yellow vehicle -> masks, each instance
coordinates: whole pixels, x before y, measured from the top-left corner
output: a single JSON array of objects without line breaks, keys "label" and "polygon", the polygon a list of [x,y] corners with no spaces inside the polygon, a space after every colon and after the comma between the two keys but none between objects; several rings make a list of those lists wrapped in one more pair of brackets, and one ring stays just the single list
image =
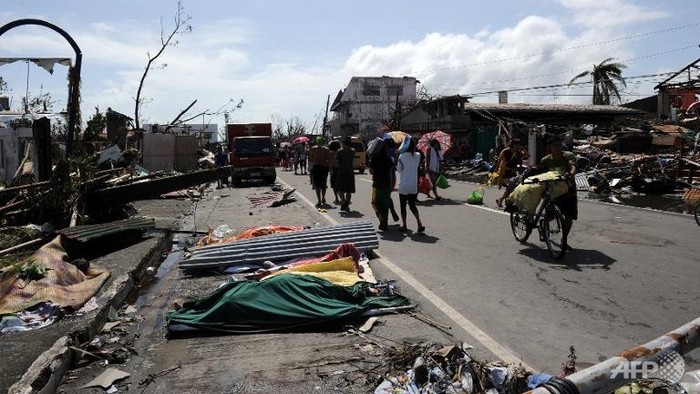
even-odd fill
[{"label": "yellow vehicle", "polygon": [[360,171],[360,175],[364,173],[367,166],[367,156],[366,147],[363,140],[356,136],[352,136],[351,139],[351,146],[355,151],[355,155],[353,163],[353,168]]}]

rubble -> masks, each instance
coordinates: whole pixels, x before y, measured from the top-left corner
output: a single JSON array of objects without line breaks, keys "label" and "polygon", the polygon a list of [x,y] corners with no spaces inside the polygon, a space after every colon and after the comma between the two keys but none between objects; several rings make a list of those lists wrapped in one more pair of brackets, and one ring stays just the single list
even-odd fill
[{"label": "rubble", "polygon": [[[576,184],[579,191],[589,192],[593,198],[606,198],[614,202],[622,203],[631,199],[621,198],[636,195],[671,195],[680,201],[682,193],[700,187],[700,150],[697,143],[700,138],[700,133],[678,124],[645,124],[639,129],[628,129],[601,134],[583,139],[568,140],[566,149],[573,151],[577,157],[577,171]],[[479,153],[473,160],[449,161],[444,166],[445,173],[449,178],[492,184],[494,175],[491,171],[495,163],[485,161]],[[685,195],[682,199],[687,202],[687,211],[691,211],[700,199],[693,198],[689,199]]]}]

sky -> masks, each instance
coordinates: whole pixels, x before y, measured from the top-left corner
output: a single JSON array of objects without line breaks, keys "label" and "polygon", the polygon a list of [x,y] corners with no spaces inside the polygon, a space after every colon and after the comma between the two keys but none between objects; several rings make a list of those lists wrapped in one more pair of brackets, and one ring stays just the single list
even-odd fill
[{"label": "sky", "polygon": [[[232,101],[244,100],[242,107],[231,114],[232,122],[276,122],[296,116],[310,129],[322,119],[329,94],[331,101],[353,76],[414,76],[420,81],[419,87],[434,96],[459,94],[473,96],[472,102],[497,102],[495,91],[565,84],[574,76],[611,57],[627,65],[622,75],[628,77],[621,101],[631,101],[654,94],[653,86],[665,78],[661,74],[677,70],[700,57],[700,2],[693,0],[656,1],[644,0],[445,0],[437,1],[359,0],[340,2],[313,0],[182,0],[192,31],[177,37],[178,45],[167,48],[144,83],[141,123],[167,123],[194,100],[199,100],[190,113],[213,112]],[[0,25],[22,18],[42,19],[61,27],[75,39],[83,53],[81,86],[83,122],[99,107],[103,112],[107,107],[133,117],[134,99],[149,51],[153,55],[160,47],[161,20],[165,31],[171,30],[178,3],[173,0],[36,0],[28,1],[4,1],[0,14]],[[28,82],[30,94],[49,93],[56,102],[54,110],[65,109],[67,93],[67,68],[57,64],[53,75],[32,64],[18,62],[0,67],[0,74],[8,83],[13,108],[20,107]],[[0,57],[74,57],[74,51],[61,36],[43,26],[19,26],[0,36]],[[512,91],[509,102],[538,103],[590,103],[591,85]],[[204,116],[194,121],[223,124],[223,116]]]}]

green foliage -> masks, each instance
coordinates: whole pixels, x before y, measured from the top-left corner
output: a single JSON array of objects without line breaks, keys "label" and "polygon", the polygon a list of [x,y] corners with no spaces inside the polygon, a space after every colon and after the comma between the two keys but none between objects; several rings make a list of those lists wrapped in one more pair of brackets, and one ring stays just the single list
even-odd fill
[{"label": "green foliage", "polygon": [[627,66],[622,63],[610,63],[615,59],[611,58],[607,58],[598,65],[594,65],[592,69],[579,74],[570,80],[569,84],[571,84],[576,80],[588,76],[592,76],[593,88],[592,104],[597,105],[611,105],[614,97],[619,103],[621,100],[618,84],[626,88],[626,83],[622,75],[622,70]]},{"label": "green foliage", "polygon": [[39,232],[38,230],[26,227],[6,227],[4,228],[0,228],[0,249],[5,249],[30,241],[39,237]]},{"label": "green foliage", "polygon": [[99,107],[95,107],[95,114],[93,114],[87,122],[87,125],[84,131],[83,136],[83,141],[94,141],[98,139],[98,135],[106,129],[107,125],[107,120],[106,115],[100,112]]},{"label": "green foliage", "polygon": [[81,185],[93,178],[95,171],[95,165],[89,156],[83,156],[70,161],[62,160],[58,161],[51,176],[49,188],[32,190],[27,193],[27,198],[34,220],[39,223],[48,222],[59,228],[68,226],[73,208],[78,204],[81,196]]},{"label": "green foliage", "polygon": [[24,264],[19,265],[15,265],[19,278],[27,282],[34,280],[39,280],[46,276],[46,275],[50,269],[39,264],[31,259],[24,262]]}]

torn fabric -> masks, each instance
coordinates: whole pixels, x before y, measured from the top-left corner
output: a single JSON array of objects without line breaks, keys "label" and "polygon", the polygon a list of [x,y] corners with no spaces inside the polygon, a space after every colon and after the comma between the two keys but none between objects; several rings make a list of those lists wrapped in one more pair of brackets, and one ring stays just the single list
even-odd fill
[{"label": "torn fabric", "polygon": [[28,61],[33,63],[44,69],[51,74],[53,74],[55,65],[59,64],[70,68],[72,65],[71,58],[0,58],[0,66],[5,65],[11,64],[17,61]]}]

